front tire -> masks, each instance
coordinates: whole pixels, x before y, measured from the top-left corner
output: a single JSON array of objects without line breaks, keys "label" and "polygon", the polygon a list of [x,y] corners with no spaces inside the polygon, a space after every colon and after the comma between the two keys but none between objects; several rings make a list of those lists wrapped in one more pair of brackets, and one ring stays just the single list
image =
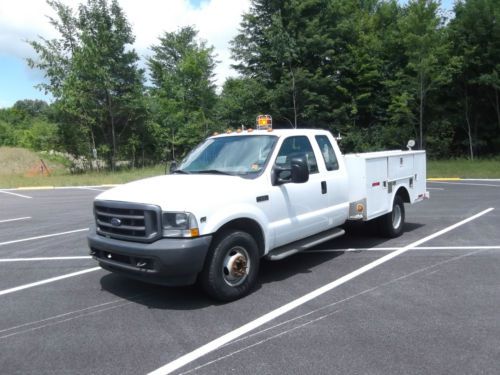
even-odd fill
[{"label": "front tire", "polygon": [[403,232],[405,220],[405,212],[404,203],[401,197],[397,195],[394,200],[393,205],[392,212],[390,212],[381,217],[379,221],[379,225],[381,233],[386,237],[393,238],[399,237]]},{"label": "front tire", "polygon": [[200,282],[203,289],[214,299],[225,302],[236,300],[244,296],[250,292],[254,286],[258,275],[260,257],[259,256],[258,246],[252,236],[245,232],[236,230],[226,231],[217,236],[213,245],[209,253],[203,270],[200,275]]}]

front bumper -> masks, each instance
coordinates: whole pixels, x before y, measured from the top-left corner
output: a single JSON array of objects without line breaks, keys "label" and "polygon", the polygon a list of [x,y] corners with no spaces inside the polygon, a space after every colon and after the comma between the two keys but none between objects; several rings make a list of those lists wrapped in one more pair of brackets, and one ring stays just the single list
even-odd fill
[{"label": "front bumper", "polygon": [[169,238],[163,238],[151,243],[143,243],[120,240],[105,237],[97,234],[93,227],[87,237],[90,253],[99,264],[104,269],[146,282],[170,286],[189,285],[195,282],[198,274],[203,268],[206,256],[212,240],[212,236],[185,239]]}]

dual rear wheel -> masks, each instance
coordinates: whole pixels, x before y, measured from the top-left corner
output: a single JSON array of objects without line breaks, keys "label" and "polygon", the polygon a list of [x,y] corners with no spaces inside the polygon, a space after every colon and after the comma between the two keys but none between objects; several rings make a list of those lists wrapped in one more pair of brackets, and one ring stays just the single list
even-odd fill
[{"label": "dual rear wheel", "polygon": [[404,202],[400,195],[396,195],[394,199],[392,211],[384,215],[378,219],[378,223],[380,232],[386,237],[393,238],[400,236],[402,234],[405,221],[405,213]]}]

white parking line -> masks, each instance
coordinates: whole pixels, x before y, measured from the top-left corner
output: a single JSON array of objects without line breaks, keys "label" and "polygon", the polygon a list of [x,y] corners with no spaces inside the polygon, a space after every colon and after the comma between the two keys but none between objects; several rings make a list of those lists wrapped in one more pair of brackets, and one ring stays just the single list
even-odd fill
[{"label": "white parking line", "polygon": [[8,258],[0,259],[0,263],[19,262],[38,261],[42,261],[63,260],[75,260],[88,259],[92,259],[92,257],[90,256],[67,256],[65,257],[45,257],[23,258]]},{"label": "white parking line", "polygon": [[446,190],[443,188],[435,188],[427,187],[427,190]]},{"label": "white parking line", "polygon": [[2,193],[6,194],[20,197],[28,199],[32,199],[32,197],[30,196],[24,195],[3,190],[0,190],[0,193]]},{"label": "white parking line", "polygon": [[412,250],[483,250],[496,249],[500,249],[500,246],[436,246],[432,247],[419,247]]},{"label": "white parking line", "polygon": [[20,191],[27,190],[63,190],[67,189],[90,188],[110,188],[115,187],[121,185],[119,184],[104,184],[102,185],[95,185],[73,186],[39,186],[27,187],[11,188],[1,189],[1,191],[17,191],[22,190]]},{"label": "white parking line", "polygon": [[[419,247],[415,247],[409,250],[413,251],[426,250],[428,251],[431,250],[488,250],[488,249],[495,250],[500,249],[500,246],[443,246]],[[394,251],[400,249],[397,247],[375,247],[371,248],[348,248],[340,249],[308,250],[300,254],[315,253],[341,252],[353,252],[376,251]]]},{"label": "white parking line", "polygon": [[99,189],[88,187],[75,187],[75,189],[86,190],[96,191],[100,192],[107,191],[103,189]]},{"label": "white parking line", "polygon": [[86,269],[72,273],[59,276],[47,279],[32,283],[23,285],[16,287],[0,291],[0,296],[12,293],[19,291],[37,286],[46,284],[61,280],[68,278],[77,276],[91,272],[93,272],[101,269],[101,267],[93,267],[95,268]]},{"label": "white parking line", "polygon": [[38,236],[15,240],[3,242],[0,242],[0,246],[2,246],[10,244],[22,242],[34,240],[46,238],[58,236],[75,233],[79,232],[88,231],[89,228],[82,228],[84,229],[80,229],[69,231],[51,234]]},{"label": "white parking line", "polygon": [[460,179],[463,181],[500,181],[500,179],[481,179],[475,178],[471,178],[469,179]]},{"label": "white parking line", "polygon": [[0,223],[3,223],[17,221],[31,219],[31,217],[19,217],[21,218],[16,218],[10,219],[0,220]]},{"label": "white parking line", "polygon": [[418,246],[482,216],[492,211],[495,208],[490,208],[435,233],[412,243],[380,258],[344,276],[274,310],[232,331],[202,346],[151,372],[150,375],[168,374],[186,365],[232,341],[253,330],[318,297],[384,263],[404,253],[410,249]]}]

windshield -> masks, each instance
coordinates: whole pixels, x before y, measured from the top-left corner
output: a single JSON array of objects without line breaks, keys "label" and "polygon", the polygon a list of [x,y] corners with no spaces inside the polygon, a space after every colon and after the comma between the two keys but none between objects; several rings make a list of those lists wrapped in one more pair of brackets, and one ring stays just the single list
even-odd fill
[{"label": "windshield", "polygon": [[233,136],[214,138],[208,139],[192,151],[187,156],[178,167],[178,172],[197,173],[206,173],[240,175],[258,175],[264,168],[271,151],[276,143],[278,138],[270,135],[253,135],[251,136]]}]

